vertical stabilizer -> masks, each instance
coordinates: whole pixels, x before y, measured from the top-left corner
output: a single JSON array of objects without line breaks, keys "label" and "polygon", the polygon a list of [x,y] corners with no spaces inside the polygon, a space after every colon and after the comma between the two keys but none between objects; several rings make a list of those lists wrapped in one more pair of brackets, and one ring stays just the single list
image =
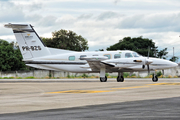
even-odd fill
[{"label": "vertical stabilizer", "polygon": [[3,25],[8,28],[12,28],[14,33],[20,49],[22,55],[24,60],[30,59],[32,58],[41,57],[45,56],[50,55],[50,51],[48,49],[44,44],[38,35],[30,24],[14,24],[8,23],[10,24]]}]

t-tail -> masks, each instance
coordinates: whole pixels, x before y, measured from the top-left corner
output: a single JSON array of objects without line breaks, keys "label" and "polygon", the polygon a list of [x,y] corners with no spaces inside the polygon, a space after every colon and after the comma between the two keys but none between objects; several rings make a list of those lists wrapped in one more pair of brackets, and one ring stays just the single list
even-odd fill
[{"label": "t-tail", "polygon": [[46,46],[42,41],[41,39],[33,28],[33,26],[29,24],[12,24],[11,23],[3,25],[8,28],[12,28],[17,41],[22,55],[24,60],[32,59],[33,58],[46,56],[51,54],[49,50]]}]

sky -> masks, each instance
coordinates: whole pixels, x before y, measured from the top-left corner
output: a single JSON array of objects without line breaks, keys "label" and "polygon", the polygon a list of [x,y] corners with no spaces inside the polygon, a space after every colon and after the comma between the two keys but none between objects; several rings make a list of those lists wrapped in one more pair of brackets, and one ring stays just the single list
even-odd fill
[{"label": "sky", "polygon": [[173,46],[175,49],[175,56],[180,57],[180,0],[0,0],[0,39],[6,40],[10,42],[15,40],[12,30],[5,28],[4,24],[10,23],[21,24],[29,24],[33,25],[37,33],[42,37],[52,37],[52,32],[57,31],[61,29],[71,30],[88,40],[89,51],[93,51],[106,48],[116,43],[125,37],[136,37],[143,36],[143,38],[148,38],[153,40],[160,51],[161,50],[167,47],[169,52],[168,56],[173,56]]}]

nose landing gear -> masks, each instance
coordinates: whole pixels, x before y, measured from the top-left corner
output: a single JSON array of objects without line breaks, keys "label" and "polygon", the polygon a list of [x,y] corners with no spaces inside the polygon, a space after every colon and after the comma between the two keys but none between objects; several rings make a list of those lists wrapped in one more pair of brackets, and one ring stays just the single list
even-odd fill
[{"label": "nose landing gear", "polygon": [[158,79],[157,75],[153,75],[152,80],[153,82],[157,82],[158,80]]}]

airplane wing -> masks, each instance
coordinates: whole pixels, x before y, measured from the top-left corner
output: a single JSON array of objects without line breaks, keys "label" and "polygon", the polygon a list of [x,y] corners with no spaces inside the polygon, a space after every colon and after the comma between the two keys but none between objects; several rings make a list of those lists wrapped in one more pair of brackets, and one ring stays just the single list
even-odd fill
[{"label": "airplane wing", "polygon": [[137,59],[133,58],[129,58],[113,59],[109,59],[105,56],[89,56],[91,57],[86,57],[80,58],[87,61],[92,71],[100,71],[101,68],[105,68],[107,72],[125,71],[131,71],[134,70],[130,68],[137,65],[143,65],[144,61],[139,58]]},{"label": "airplane wing", "polygon": [[106,67],[104,68],[109,69],[111,68],[116,66],[115,65],[110,63],[103,62],[103,60],[107,60],[109,58],[105,56],[91,56],[89,57],[84,57],[80,59],[82,60],[86,60],[88,63],[92,71],[100,71],[101,66],[102,67]]},{"label": "airplane wing", "polygon": [[92,71],[99,71],[101,66],[100,61],[93,61],[95,62],[91,61],[87,61]]}]

